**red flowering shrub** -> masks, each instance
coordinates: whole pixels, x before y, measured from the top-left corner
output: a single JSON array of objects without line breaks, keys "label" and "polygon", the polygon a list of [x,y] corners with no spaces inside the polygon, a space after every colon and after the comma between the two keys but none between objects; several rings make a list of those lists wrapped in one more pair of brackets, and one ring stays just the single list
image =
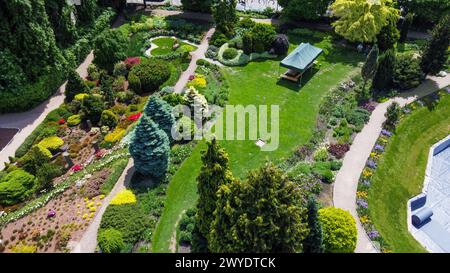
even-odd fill
[{"label": "red flowering shrub", "polygon": [[128,70],[130,70],[134,65],[142,63],[141,62],[141,61],[140,57],[128,57],[124,62]]},{"label": "red flowering shrub", "polygon": [[58,120],[58,124],[61,125],[65,124],[66,122],[64,118],[62,118]]},{"label": "red flowering shrub", "polygon": [[142,113],[140,112],[135,114],[130,115],[127,119],[129,121],[134,121],[132,122],[136,121],[141,117]]},{"label": "red flowering shrub", "polygon": [[334,156],[338,159],[342,159],[348,150],[349,152],[350,146],[349,144],[331,144],[328,149],[328,152]]},{"label": "red flowering shrub", "polygon": [[80,165],[78,164],[74,165],[71,169],[71,171],[76,172],[80,171],[82,169]]}]

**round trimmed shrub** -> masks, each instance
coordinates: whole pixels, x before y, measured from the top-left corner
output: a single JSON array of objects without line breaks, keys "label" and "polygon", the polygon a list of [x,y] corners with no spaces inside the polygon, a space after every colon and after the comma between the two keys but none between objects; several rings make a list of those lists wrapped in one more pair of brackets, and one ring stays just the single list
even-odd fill
[{"label": "round trimmed shrub", "polygon": [[223,53],[223,58],[226,60],[231,60],[235,58],[238,54],[238,51],[234,48],[227,48]]},{"label": "round trimmed shrub", "polygon": [[275,54],[279,55],[283,55],[287,54],[289,47],[289,41],[287,36],[283,34],[280,34],[276,36],[273,43],[273,49]]},{"label": "round trimmed shrub", "polygon": [[133,85],[131,88],[137,93],[144,93],[153,92],[157,90],[161,85],[169,79],[171,74],[169,66],[164,62],[160,60],[154,59],[149,59],[139,64],[134,66],[131,70],[130,74],[134,74],[140,81],[141,89],[139,90],[137,85]]},{"label": "round trimmed shrub", "polygon": [[410,53],[406,53],[404,54],[398,54],[396,60],[393,78],[393,82],[395,86],[402,90],[406,90],[414,88],[420,85],[423,73],[420,66],[420,59],[416,57]]},{"label": "round trimmed shrub", "polygon": [[98,244],[103,253],[120,253],[122,249],[126,248],[125,247],[125,244],[123,238],[123,236],[121,232],[113,228],[109,228],[104,230],[100,230],[99,234],[98,235]]},{"label": "round trimmed shrub", "polygon": [[326,252],[337,253],[350,253],[354,252],[356,246],[357,236],[356,222],[352,216],[349,212],[338,208],[331,207],[327,207],[319,210],[319,219],[322,225],[323,233],[323,241]]},{"label": "round trimmed shrub", "polygon": [[125,63],[122,61],[115,64],[114,67],[113,73],[115,77],[122,76],[126,77],[128,73],[127,67]]},{"label": "round trimmed shrub", "polygon": [[12,205],[20,202],[24,200],[34,192],[38,183],[36,177],[29,173],[23,170],[15,170],[2,177],[0,180],[0,204],[5,205]]},{"label": "round trimmed shrub", "polygon": [[67,124],[70,126],[76,126],[81,123],[81,116],[77,114],[75,115],[70,116],[67,120]]}]

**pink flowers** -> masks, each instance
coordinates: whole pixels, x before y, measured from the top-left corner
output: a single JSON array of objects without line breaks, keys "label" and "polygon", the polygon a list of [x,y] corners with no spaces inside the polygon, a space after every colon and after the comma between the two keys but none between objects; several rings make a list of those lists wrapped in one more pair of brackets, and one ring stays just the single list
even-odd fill
[{"label": "pink flowers", "polygon": [[66,122],[64,118],[62,118],[58,120],[58,124],[61,125],[65,124]]},{"label": "pink flowers", "polygon": [[82,169],[81,166],[82,165],[77,164],[75,165],[71,168],[71,171],[76,172],[80,171]]},{"label": "pink flowers", "polygon": [[141,61],[140,57],[128,57],[124,62],[128,70],[135,65],[140,63]]},{"label": "pink flowers", "polygon": [[141,117],[142,113],[141,112],[134,114],[130,115],[127,119],[129,121],[135,122],[136,121]]},{"label": "pink flowers", "polygon": [[52,209],[50,209],[47,214],[47,218],[51,218],[56,216],[56,212]]},{"label": "pink flowers", "polygon": [[95,153],[95,157],[98,159],[102,158],[105,154],[107,152],[103,149],[100,150]]}]

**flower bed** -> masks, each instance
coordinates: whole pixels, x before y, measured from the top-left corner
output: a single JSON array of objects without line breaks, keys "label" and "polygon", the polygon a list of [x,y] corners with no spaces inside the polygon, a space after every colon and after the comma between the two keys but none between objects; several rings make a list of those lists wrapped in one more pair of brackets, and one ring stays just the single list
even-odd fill
[{"label": "flower bed", "polygon": [[[369,238],[373,242],[375,247],[384,253],[392,252],[389,244],[384,239],[373,223],[370,216],[370,205],[368,202],[368,197],[371,186],[372,178],[376,172],[379,160],[382,159],[385,148],[389,142],[391,137],[395,134],[395,127],[389,129],[385,126],[382,130],[366,162],[366,167],[364,168],[360,177],[356,194],[356,202],[359,219]],[[402,108],[401,113],[400,120],[411,113],[415,110],[426,105],[433,105],[441,96],[446,95],[444,91],[440,91],[440,92],[428,95]]]}]

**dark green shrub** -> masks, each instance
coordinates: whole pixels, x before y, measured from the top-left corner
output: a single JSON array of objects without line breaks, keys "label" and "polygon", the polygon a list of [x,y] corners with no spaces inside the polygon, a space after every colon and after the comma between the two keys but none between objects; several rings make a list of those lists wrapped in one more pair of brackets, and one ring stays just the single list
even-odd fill
[{"label": "dark green shrub", "polygon": [[275,29],[272,25],[266,24],[256,24],[252,29],[253,47],[254,51],[260,53],[264,51],[267,51],[271,49],[274,39],[275,41],[276,33]]},{"label": "dark green shrub", "polygon": [[94,41],[94,62],[98,67],[106,70],[112,72],[116,63],[125,59],[126,56],[125,51],[128,44],[128,40],[126,36],[120,31],[114,29],[110,29],[103,32],[98,35]]},{"label": "dark green shrub", "polygon": [[394,74],[393,81],[394,85],[402,90],[406,90],[417,87],[421,82],[422,76],[423,74],[420,66],[420,62],[419,58],[413,56],[413,54],[399,54],[396,61]]},{"label": "dark green shrub", "polygon": [[127,204],[123,205],[112,205],[108,206],[101,220],[100,229],[103,230],[112,228],[116,230],[121,232],[123,236],[123,241],[127,244],[133,244],[137,242],[142,237],[146,227],[148,223],[148,219],[146,215],[143,211],[140,205],[136,204]]},{"label": "dark green shrub", "polygon": [[52,180],[57,177],[61,176],[64,172],[64,168],[55,164],[47,163],[41,165],[37,171],[36,177],[38,178],[39,184],[39,189],[49,188],[52,184]]},{"label": "dark green shrub", "polygon": [[68,77],[68,81],[65,90],[65,94],[66,98],[64,99],[68,102],[70,102],[74,99],[75,95],[82,93],[87,93],[88,89],[84,82],[79,75],[75,70],[71,70],[69,73]]},{"label": "dark green shrub", "polygon": [[119,253],[125,248],[125,244],[124,242],[122,233],[120,231],[113,228],[106,228],[108,229],[101,230],[98,234],[98,244],[103,253]]},{"label": "dark green shrub", "polygon": [[273,45],[274,53],[278,55],[286,55],[288,51],[289,47],[289,41],[287,36],[283,34],[280,34],[276,36],[273,42]]},{"label": "dark green shrub", "polygon": [[176,93],[170,93],[172,94],[167,94],[162,97],[162,99],[166,101],[167,103],[173,107],[177,105],[185,104],[186,102],[183,96],[183,95]]},{"label": "dark green shrub", "polygon": [[213,35],[210,40],[210,44],[216,46],[216,47],[220,47],[224,44],[228,42],[228,38],[224,35],[226,34],[221,33],[218,31],[216,31]]},{"label": "dark green shrub", "polygon": [[253,38],[250,32],[246,32],[243,36],[243,49],[245,54],[249,54],[253,52]]},{"label": "dark green shrub", "polygon": [[227,60],[229,60],[233,59],[238,55],[238,51],[234,48],[227,48],[223,53],[223,58]]},{"label": "dark green shrub", "polygon": [[131,71],[128,76],[129,88],[130,89],[137,93],[140,93],[142,89],[141,83],[139,77],[132,71]]},{"label": "dark green shrub", "polygon": [[163,61],[155,59],[147,59],[149,60],[143,61],[139,64],[132,67],[130,74],[136,75],[140,82],[141,86],[141,90],[134,90],[138,87],[133,85],[132,90],[137,93],[144,93],[157,91],[160,86],[170,78],[171,73],[168,65]]},{"label": "dark green shrub", "polygon": [[256,23],[250,18],[248,17],[241,19],[238,24],[238,26],[242,28],[249,29],[253,28]]},{"label": "dark green shrub", "polygon": [[36,177],[22,170],[15,170],[2,177],[0,181],[0,204],[5,205],[12,205],[20,202],[24,200],[33,193],[36,189],[38,183]]},{"label": "dark green shrub", "polygon": [[98,124],[99,120],[100,122],[102,112],[105,110],[105,106],[103,101],[101,97],[94,95],[90,95],[82,101],[81,108],[81,110],[85,119],[89,119],[93,124]]}]

